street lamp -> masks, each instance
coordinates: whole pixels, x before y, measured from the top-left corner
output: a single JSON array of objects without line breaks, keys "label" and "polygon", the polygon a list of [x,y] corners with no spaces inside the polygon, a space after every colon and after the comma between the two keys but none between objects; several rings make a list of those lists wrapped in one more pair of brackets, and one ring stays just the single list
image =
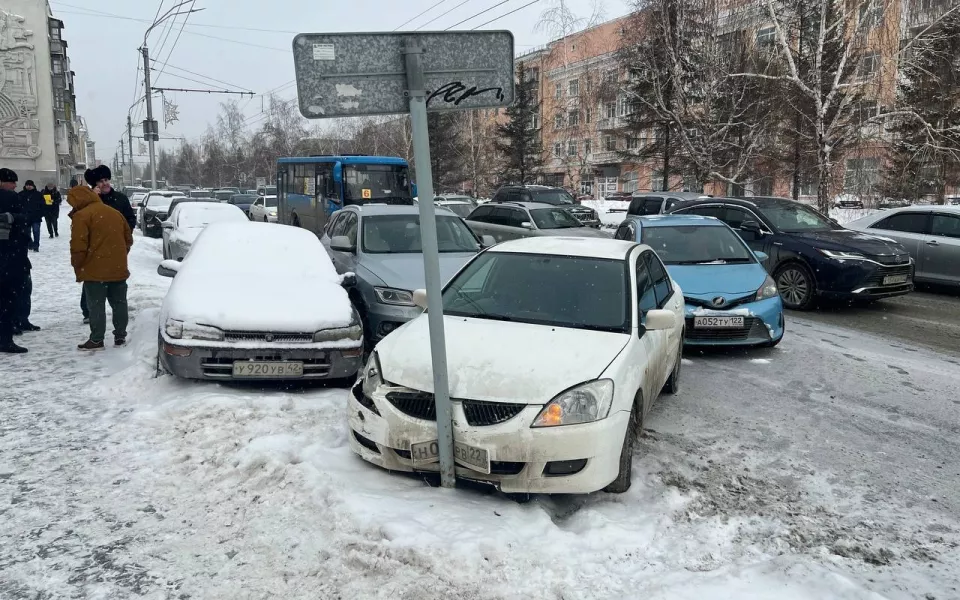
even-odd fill
[{"label": "street lamp", "polygon": [[146,117],[143,128],[143,134],[148,142],[152,189],[157,189],[157,184],[155,154],[155,141],[159,141],[159,131],[157,122],[153,119],[152,100],[152,92],[150,80],[150,64],[147,39],[152,30],[167,19],[181,15],[186,15],[203,10],[202,8],[179,11],[177,9],[196,0],[183,0],[158,17],[149,28],[145,31],[143,43],[140,49],[143,57],[143,63],[146,109]]}]

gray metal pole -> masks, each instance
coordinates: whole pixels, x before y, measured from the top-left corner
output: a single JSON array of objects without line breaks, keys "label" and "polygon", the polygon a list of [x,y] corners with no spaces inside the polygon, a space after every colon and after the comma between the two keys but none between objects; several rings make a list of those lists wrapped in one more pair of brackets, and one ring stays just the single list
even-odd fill
[{"label": "gray metal pole", "polygon": [[452,414],[448,383],[437,233],[436,226],[426,107],[426,95],[421,60],[422,48],[414,38],[406,38],[404,48],[410,114],[418,187],[421,240],[428,302],[428,318],[436,409],[441,485],[450,488],[455,487],[455,467],[453,445]]},{"label": "gray metal pole", "polygon": [[133,153],[133,149],[132,122],[130,113],[128,112],[127,124],[128,126],[128,141],[129,163],[129,179],[130,185],[134,185],[135,181],[135,173]]},{"label": "gray metal pole", "polygon": [[[153,121],[152,100],[152,93],[150,81],[150,68],[148,48],[145,42],[141,49],[142,50],[144,66],[144,77],[146,108],[146,117],[152,128]],[[156,173],[155,152],[153,133],[148,133],[144,130],[144,137],[148,138],[149,155],[150,175],[152,183],[152,189],[158,189]]]}]

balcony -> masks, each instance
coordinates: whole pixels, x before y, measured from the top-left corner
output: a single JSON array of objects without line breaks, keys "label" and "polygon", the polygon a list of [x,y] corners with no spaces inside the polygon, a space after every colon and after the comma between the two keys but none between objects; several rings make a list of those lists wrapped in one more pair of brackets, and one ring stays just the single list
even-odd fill
[{"label": "balcony", "polygon": [[64,43],[60,40],[50,40],[50,50],[51,54],[64,55],[65,51]]},{"label": "balcony", "polygon": [[597,120],[597,130],[601,131],[606,130],[618,129],[623,126],[621,119],[614,117]]},{"label": "balcony", "polygon": [[622,162],[619,152],[614,150],[615,151],[607,151],[593,152],[590,157],[590,161],[595,164],[617,164]]}]

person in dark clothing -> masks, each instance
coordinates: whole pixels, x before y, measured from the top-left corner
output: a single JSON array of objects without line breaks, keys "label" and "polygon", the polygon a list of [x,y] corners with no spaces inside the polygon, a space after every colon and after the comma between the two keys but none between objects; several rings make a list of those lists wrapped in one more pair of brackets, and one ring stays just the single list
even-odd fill
[{"label": "person in dark clothing", "polygon": [[44,218],[46,222],[48,233],[50,238],[59,237],[58,226],[59,212],[62,201],[62,197],[55,183],[48,182],[42,192],[45,204]]},{"label": "person in dark clothing", "polygon": [[20,193],[26,211],[29,227],[32,234],[32,242],[31,247],[35,252],[39,252],[40,234],[42,221],[45,210],[45,202],[43,197],[36,188],[32,180],[27,180],[24,184],[23,188]]},{"label": "person in dark clothing", "polygon": [[18,179],[15,172],[6,168],[0,168],[0,353],[26,353],[27,349],[17,345],[13,340],[20,302],[20,297],[26,287],[31,266],[28,255],[28,251],[31,244],[26,211],[21,196],[15,192]]}]

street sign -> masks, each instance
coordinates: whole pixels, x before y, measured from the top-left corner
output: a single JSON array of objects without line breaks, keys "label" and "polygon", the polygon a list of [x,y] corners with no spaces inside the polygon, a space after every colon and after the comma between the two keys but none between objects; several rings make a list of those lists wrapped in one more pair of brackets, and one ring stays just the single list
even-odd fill
[{"label": "street sign", "polygon": [[457,110],[506,107],[514,101],[514,53],[513,34],[508,31],[450,31],[446,32],[372,33],[331,33],[299,34],[294,38],[293,47],[300,111],[307,118],[318,118],[405,113],[410,110],[404,49],[406,43],[415,42],[422,48],[421,58],[427,111]]}]

